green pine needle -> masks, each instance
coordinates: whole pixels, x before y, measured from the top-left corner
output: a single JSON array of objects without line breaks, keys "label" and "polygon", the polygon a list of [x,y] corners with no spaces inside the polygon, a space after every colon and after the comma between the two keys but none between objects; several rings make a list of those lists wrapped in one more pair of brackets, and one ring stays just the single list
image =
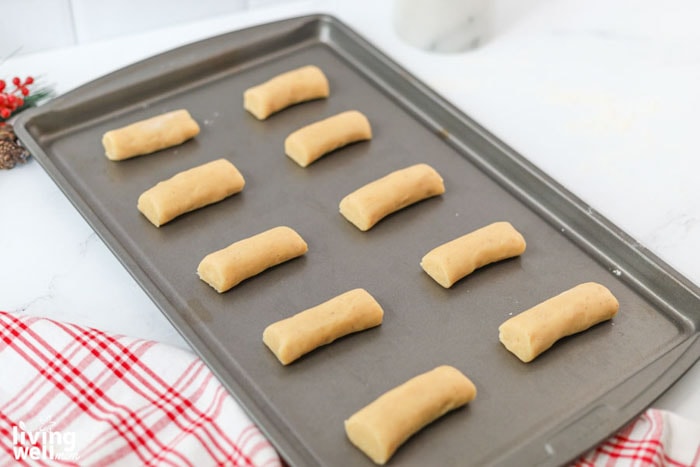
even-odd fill
[{"label": "green pine needle", "polygon": [[0,123],[4,122],[10,119],[15,116],[22,111],[28,108],[33,107],[37,105],[42,101],[54,97],[54,91],[49,88],[40,88],[31,92],[28,96],[24,97],[24,104],[13,111],[12,115],[7,119],[0,117]]}]

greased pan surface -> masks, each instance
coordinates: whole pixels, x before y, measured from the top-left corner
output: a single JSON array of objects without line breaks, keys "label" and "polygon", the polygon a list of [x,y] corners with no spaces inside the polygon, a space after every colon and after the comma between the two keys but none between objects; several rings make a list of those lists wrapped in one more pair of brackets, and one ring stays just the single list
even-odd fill
[{"label": "greased pan surface", "polygon": [[[390,465],[497,465],[560,464],[570,460],[630,420],[675,381],[699,357],[698,330],[700,303],[698,289],[413,77],[333,17],[311,15],[226,34],[167,52],[103,77],[20,117],[15,127],[22,140],[119,259],[293,465],[372,465],[345,437],[342,421],[386,390],[440,364],[453,365],[469,376],[479,389],[476,400],[425,429],[398,450]],[[498,343],[498,325],[509,317],[583,281],[600,281],[619,298],[619,316],[582,334],[566,338],[531,363],[525,365]],[[283,368],[261,341],[266,325],[356,287],[366,288],[385,308],[382,326],[346,337]],[[221,157],[229,158],[247,179],[244,191],[222,202],[185,215],[157,229],[136,210],[136,199],[145,189],[179,171]],[[196,277],[197,264],[207,253],[277,225],[287,225],[298,231],[310,246],[307,255],[271,269],[221,295]],[[527,251],[520,257],[483,268],[445,291],[418,266],[422,255],[439,244],[497,220],[509,220],[527,239]],[[338,213],[338,202],[350,191],[389,172],[419,162],[429,162],[444,178],[447,192],[390,216],[363,234]],[[193,141],[158,153],[121,162],[106,160],[100,141],[104,131],[177,108],[187,108],[203,129]],[[302,169],[283,154],[285,136],[307,124],[349,109],[361,110],[372,122],[373,140],[349,146]],[[297,105],[260,122],[242,109],[242,91],[279,73],[307,64],[321,66],[330,81],[331,98]]]}]

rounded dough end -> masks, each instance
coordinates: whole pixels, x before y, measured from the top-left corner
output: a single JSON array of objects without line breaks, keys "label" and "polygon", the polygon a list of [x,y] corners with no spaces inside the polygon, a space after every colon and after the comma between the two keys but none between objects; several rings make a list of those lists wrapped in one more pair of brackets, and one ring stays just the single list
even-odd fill
[{"label": "rounded dough end", "polygon": [[209,254],[200,263],[197,269],[197,273],[200,279],[207,283],[219,293],[224,293],[223,287],[224,279],[218,269],[210,265]]},{"label": "rounded dough end", "polygon": [[339,205],[339,212],[350,222],[362,231],[368,231],[374,224],[370,222],[366,214],[362,212],[360,207],[349,195],[342,199]]},{"label": "rounded dough end", "polygon": [[420,265],[425,272],[434,280],[440,285],[445,288],[449,289],[455,283],[449,279],[447,272],[444,269],[438,262],[432,261],[429,255],[426,255],[421,261]]},{"label": "rounded dough end", "polygon": [[368,424],[359,422],[355,417],[351,417],[343,422],[347,436],[351,443],[360,449],[378,465],[384,465],[391,457],[396,448],[390,451],[384,448],[383,444],[375,430]]},{"label": "rounded dough end", "polygon": [[300,143],[298,139],[295,135],[297,133],[293,133],[286,138],[284,143],[285,149],[285,154],[300,166],[304,168],[308,166],[313,161],[309,161],[309,157],[305,150],[304,145]]},{"label": "rounded dough end", "polygon": [[319,98],[327,98],[330,94],[330,89],[329,82],[325,74],[318,66],[314,65],[308,65],[301,68],[305,73],[308,81],[314,81],[318,83],[320,87],[319,86],[318,94]]},{"label": "rounded dough end", "polygon": [[160,218],[162,217],[159,211],[157,203],[154,203],[153,200],[148,191],[146,191],[139,196],[137,203],[137,208],[151,223],[157,227],[161,226]]},{"label": "rounded dough end", "polygon": [[589,282],[581,285],[580,287],[584,287],[593,289],[597,290],[600,297],[602,304],[605,308],[609,310],[609,316],[611,317],[605,319],[610,319],[616,316],[619,310],[619,302],[615,296],[608,288],[601,284],[596,282]]},{"label": "rounded dough end", "polygon": [[113,160],[118,160],[118,157],[114,153],[115,147],[111,132],[108,132],[103,135],[102,143],[105,149],[105,154],[108,159]]},{"label": "rounded dough end", "polygon": [[498,328],[499,332],[499,340],[505,347],[509,351],[524,363],[528,363],[535,359],[538,355],[532,352],[532,346],[530,342],[527,342],[522,339],[522,334],[512,330],[509,322],[505,322]]},{"label": "rounded dough end", "polygon": [[244,93],[244,109],[251,113],[253,116],[259,120],[265,120],[269,115],[269,114],[264,107],[263,100],[260,95],[256,87],[248,89]]},{"label": "rounded dough end", "polygon": [[282,364],[286,366],[294,360],[290,360],[284,357],[288,352],[285,352],[285,348],[280,346],[281,335],[277,331],[279,327],[273,326],[272,324],[267,326],[263,332],[263,342],[270,350],[280,362]]},{"label": "rounded dough end", "polygon": [[293,237],[300,247],[301,254],[304,254],[308,252],[308,245],[301,235],[292,228],[287,226],[279,226],[269,230],[273,231],[286,232]]},{"label": "rounded dough end", "polygon": [[362,113],[358,111],[353,111],[352,110],[353,114],[357,114],[360,119],[361,119],[363,123],[364,129],[367,135],[367,139],[371,139],[373,137],[372,128],[368,118]]}]

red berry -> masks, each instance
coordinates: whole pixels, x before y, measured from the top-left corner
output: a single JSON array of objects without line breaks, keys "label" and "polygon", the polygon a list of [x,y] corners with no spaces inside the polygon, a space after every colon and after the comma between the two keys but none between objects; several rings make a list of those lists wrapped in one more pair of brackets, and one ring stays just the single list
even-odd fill
[{"label": "red berry", "polygon": [[15,77],[12,79],[12,83],[16,86],[19,86],[21,83],[21,81],[19,77]]},{"label": "red berry", "polygon": [[23,86],[21,86],[20,89],[21,94],[24,96],[30,95],[29,94],[30,92],[27,87]]},{"label": "red berry", "polygon": [[22,107],[24,104],[24,99],[21,97],[17,97],[16,102],[16,108]]},{"label": "red berry", "polygon": [[1,110],[0,108],[0,117],[3,117],[1,118],[6,119],[10,117],[11,113],[11,111],[10,110],[6,108],[2,108]]},{"label": "red berry", "polygon": [[15,105],[17,98],[15,95],[11,94],[7,95],[7,105],[11,107]]},{"label": "red berry", "polygon": [[7,98],[5,94],[0,93],[0,107],[3,107],[7,105]]},{"label": "red berry", "polygon": [[25,80],[25,85],[30,85],[34,83],[34,78],[32,76],[28,76]]},{"label": "red berry", "polygon": [[0,79],[0,93],[3,92],[6,86],[6,85],[5,81]]}]

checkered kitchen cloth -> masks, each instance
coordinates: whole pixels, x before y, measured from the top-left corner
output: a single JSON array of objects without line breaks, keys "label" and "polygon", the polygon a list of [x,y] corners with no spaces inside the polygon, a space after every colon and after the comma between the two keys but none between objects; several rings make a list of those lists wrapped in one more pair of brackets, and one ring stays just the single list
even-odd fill
[{"label": "checkered kitchen cloth", "polygon": [[[199,359],[189,352],[154,342],[109,334],[93,329],[44,319],[0,312],[0,466],[31,465],[130,466],[134,465],[193,466],[235,465],[272,466],[283,465],[271,445]],[[700,425],[664,411],[649,409],[626,427],[575,462],[574,467],[594,467],[700,466]]]},{"label": "checkered kitchen cloth", "polygon": [[282,464],[273,447],[201,361],[191,353],[155,342],[113,335],[93,329],[49,320],[0,312],[0,466],[30,465],[129,466],[153,465],[162,466],[278,466]]},{"label": "checkered kitchen cloth", "polygon": [[618,467],[700,467],[700,425],[670,412],[654,409],[648,409],[620,431],[580,458],[573,466],[578,467],[601,467],[605,466]]}]

